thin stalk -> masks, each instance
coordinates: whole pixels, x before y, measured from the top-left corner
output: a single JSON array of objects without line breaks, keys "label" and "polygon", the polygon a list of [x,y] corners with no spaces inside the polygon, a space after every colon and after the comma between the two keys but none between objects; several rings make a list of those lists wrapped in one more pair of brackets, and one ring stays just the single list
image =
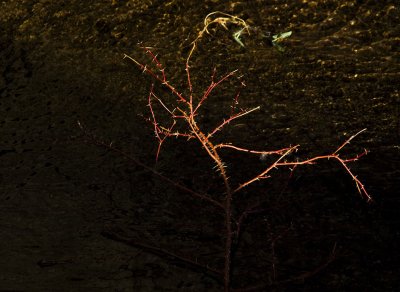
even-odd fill
[{"label": "thin stalk", "polygon": [[232,238],[232,192],[230,191],[226,193],[225,210],[225,226],[226,230],[225,251],[224,274],[224,290],[225,292],[229,292],[230,290],[230,286],[231,278],[230,280],[231,272],[231,260]]}]

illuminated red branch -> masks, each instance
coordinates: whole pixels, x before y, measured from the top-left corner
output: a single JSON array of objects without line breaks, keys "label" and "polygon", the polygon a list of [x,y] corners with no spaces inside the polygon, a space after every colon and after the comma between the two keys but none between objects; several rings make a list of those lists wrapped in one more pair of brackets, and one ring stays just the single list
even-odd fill
[{"label": "illuminated red branch", "polygon": [[159,141],[162,140],[159,134],[161,131],[158,125],[155,115],[152,105],[151,98],[153,94],[153,87],[154,85],[152,84],[150,92],[148,96],[148,107],[149,107],[152,119],[152,123],[154,127],[154,132],[156,137]]},{"label": "illuminated red branch", "polygon": [[291,147],[286,151],[272,164],[265,170],[258,175],[244,183],[240,185],[232,192],[235,193],[242,189],[243,188],[255,182],[268,177],[267,175],[272,169],[276,168],[279,162],[293,151],[297,150],[297,149],[299,145],[298,145]]},{"label": "illuminated red branch", "polygon": [[[157,57],[158,56],[154,54],[150,49],[150,47],[143,47],[141,48],[146,51],[144,52],[147,54],[151,57],[151,62],[154,63],[159,70],[162,70],[163,68],[162,64],[160,63]],[[166,77],[164,73],[163,78],[164,76],[166,80]]]},{"label": "illuminated red branch", "polygon": [[152,85],[150,93],[152,97],[153,96],[156,99],[167,112],[170,113],[171,116],[175,116],[174,115],[173,111],[168,108],[163,102],[160,98],[157,97],[154,92],[153,89],[154,86]]},{"label": "illuminated red branch", "polygon": [[364,152],[352,159],[348,159],[344,160],[340,158],[339,157],[338,155],[333,158],[335,158],[339,161],[349,174],[355,182],[356,184],[356,186],[360,194],[366,198],[368,202],[372,201],[372,198],[368,193],[365,188],[365,187],[357,177],[358,176],[355,176],[347,165],[346,162],[350,162],[355,161],[360,157],[367,154],[367,153],[366,149]]},{"label": "illuminated red branch", "polygon": [[[165,86],[176,96],[177,96],[179,101],[189,104],[189,102],[184,98],[182,94],[177,91],[175,87],[172,86],[166,78],[165,71],[164,69],[159,69],[162,74],[162,77],[161,77],[155,73],[145,65],[144,65],[128,55],[124,54],[124,58],[127,58],[135,63],[143,72],[148,74]],[[158,68],[160,64],[161,65],[155,55],[152,54],[152,60],[156,65]]]},{"label": "illuminated red branch", "polygon": [[236,107],[239,103],[240,90],[238,90],[233,100],[233,102],[231,106],[231,111],[230,115],[233,116],[236,109]]},{"label": "illuminated red branch", "polygon": [[[154,128],[154,132],[156,137],[158,141],[158,147],[156,153],[156,161],[158,161],[159,154],[161,150],[161,146],[168,137],[184,137],[188,139],[196,138],[195,136],[187,133],[173,132],[173,129],[177,123],[177,119],[185,118],[185,116],[178,116],[174,114],[175,110],[181,111],[178,107],[171,111],[155,93],[154,94],[153,87],[154,87],[152,84],[148,98],[148,105],[150,110],[151,116],[150,122],[151,122]],[[160,104],[170,115],[172,119],[172,124],[168,128],[160,125],[157,121],[155,112],[153,108],[152,97],[157,100]]]},{"label": "illuminated red branch", "polygon": [[368,152],[365,148],[364,151],[356,156],[356,157],[348,159],[342,159],[344,163],[345,162],[352,162],[357,160],[363,156],[368,154]]},{"label": "illuminated red branch", "polygon": [[236,119],[246,115],[252,112],[260,109],[260,106],[257,107],[249,110],[244,110],[232,116],[225,120],[219,125],[210,133],[207,135],[207,139],[208,138],[212,137],[215,133],[221,130],[224,126],[228,124],[232,121]]},{"label": "illuminated red branch", "polygon": [[188,85],[189,89],[189,102],[190,114],[192,115],[194,114],[193,109],[193,89],[190,74],[190,67],[188,63],[186,63],[186,69],[185,67],[186,72]]},{"label": "illuminated red branch", "polygon": [[162,79],[162,83],[163,83],[167,82],[167,78],[165,73],[165,69],[159,60],[158,61],[157,55],[154,54],[150,49],[150,47],[143,47],[141,48],[145,50],[145,53],[151,57],[151,62],[155,64],[158,70],[161,72],[162,76],[163,77],[159,78],[160,82]]},{"label": "illuminated red branch", "polygon": [[[163,143],[168,136],[166,135],[165,134],[162,138],[159,134],[163,134],[163,131],[158,124],[156,118],[153,108],[151,100],[151,97],[154,96],[153,91],[153,85],[152,85],[149,96],[148,97],[148,104],[150,111],[154,128],[154,132],[156,137],[158,141],[158,146],[156,154],[156,161],[158,161],[159,154]],[[171,128],[171,130],[175,123],[175,120],[173,124],[170,128]]]},{"label": "illuminated red branch", "polygon": [[288,161],[281,162],[284,157],[295,150],[297,150],[298,146],[291,147],[271,165],[263,171],[258,175],[246,182],[240,185],[233,191],[234,193],[258,180],[266,178],[268,173],[273,169],[281,166],[285,166],[289,167],[291,166],[295,167],[301,165],[314,164],[317,160],[326,159],[335,159],[340,162],[340,163],[355,182],[359,193],[367,199],[367,201],[372,201],[372,197],[369,195],[364,186],[359,179],[355,176],[347,165],[348,162],[352,162],[357,160],[368,152],[366,150],[362,153],[353,158],[345,159],[340,158],[338,153],[345,145],[349,144],[352,139],[365,130],[364,129],[352,136],[348,139],[339,147],[331,154],[318,156],[302,161],[286,162]]},{"label": "illuminated red branch", "polygon": [[277,150],[269,151],[260,151],[252,150],[235,146],[231,144],[226,144],[222,143],[215,146],[216,149],[221,148],[230,148],[239,151],[247,153],[255,154],[264,156],[276,154],[281,155],[288,150],[292,148],[290,147]]},{"label": "illuminated red branch", "polygon": [[195,113],[202,105],[211,93],[213,89],[214,89],[221,84],[221,83],[229,78],[235,74],[238,70],[231,71],[231,72],[222,77],[219,81],[215,82],[214,81],[216,70],[217,69],[214,69],[211,78],[211,83],[204,93],[201,99],[197,105],[193,112]]},{"label": "illuminated red branch", "polygon": [[361,154],[356,156],[356,157],[348,159],[341,159],[337,153],[336,155],[336,152],[332,154],[314,157],[313,158],[302,161],[294,162],[279,162],[274,164],[274,167],[285,166],[295,166],[309,164],[314,164],[315,161],[323,159],[335,159],[339,161],[345,169],[355,182],[359,193],[367,199],[367,201],[372,201],[372,197],[369,195],[364,186],[359,179],[355,176],[347,165],[346,163],[349,162],[355,161],[361,156],[365,155],[366,151]]},{"label": "illuminated red branch", "polygon": [[360,130],[360,131],[353,135],[348,139],[339,147],[337,149],[333,154],[336,154],[337,153],[344,147],[348,144],[350,144],[350,141],[363,132],[367,130],[365,127],[364,129]]}]

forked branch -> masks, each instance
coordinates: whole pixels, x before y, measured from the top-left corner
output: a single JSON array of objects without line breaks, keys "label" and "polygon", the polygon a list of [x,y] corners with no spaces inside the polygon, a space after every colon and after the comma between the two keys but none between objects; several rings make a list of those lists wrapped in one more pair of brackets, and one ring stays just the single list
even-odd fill
[{"label": "forked branch", "polygon": [[290,148],[284,153],[273,163],[258,175],[242,184],[233,191],[236,192],[249,185],[257,181],[267,177],[268,173],[272,170],[277,168],[281,166],[292,167],[296,167],[300,165],[309,165],[314,163],[319,160],[324,160],[335,159],[340,163],[355,182],[358,190],[361,195],[366,198],[368,202],[372,201],[372,197],[368,193],[365,188],[365,187],[357,177],[353,173],[350,169],[347,164],[348,162],[352,162],[357,160],[361,157],[367,154],[367,150],[365,150],[361,153],[356,156],[351,158],[343,159],[339,156],[339,151],[345,146],[353,139],[361,133],[367,129],[363,129],[350,137],[331,154],[318,156],[308,159],[301,161],[281,161],[292,152],[298,150],[298,145]]}]

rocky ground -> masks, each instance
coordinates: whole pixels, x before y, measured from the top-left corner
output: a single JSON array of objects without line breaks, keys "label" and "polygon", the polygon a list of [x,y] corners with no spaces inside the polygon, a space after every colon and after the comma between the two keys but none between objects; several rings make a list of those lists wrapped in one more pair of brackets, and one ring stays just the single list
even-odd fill
[{"label": "rocky ground", "polygon": [[[184,64],[191,42],[202,28],[204,16],[213,11],[221,11],[242,17],[255,31],[242,38],[245,48],[233,40],[234,24],[227,29],[212,27],[211,34],[204,37],[192,58],[192,71],[195,93],[202,93],[215,66],[219,75],[237,68],[247,85],[241,92],[241,107],[261,106],[261,110],[233,125],[221,137],[244,147],[274,149],[300,143],[299,159],[333,151],[347,138],[362,129],[368,129],[346,147],[343,156],[369,150],[369,155],[350,165],[375,200],[370,204],[359,196],[353,182],[337,164],[331,163],[299,169],[290,180],[285,170],[238,198],[239,205],[253,199],[268,198],[269,209],[248,221],[235,264],[233,286],[240,287],[262,283],[277,291],[395,291],[399,289],[399,215],[400,117],[399,8],[396,1],[263,1],[147,1],[113,0],[91,1],[7,0],[0,5],[0,291],[221,291],[220,280],[150,249],[132,247],[132,241],[190,256],[215,268],[221,265],[221,216],[206,204],[194,200],[118,154],[93,144],[78,126],[78,121],[98,139],[110,143],[153,167],[157,146],[148,117],[147,97],[152,80],[122,56],[126,53],[146,62],[138,44],[151,46],[167,68],[170,80],[180,88],[186,85]],[[194,143],[177,140],[166,143],[156,168],[176,181],[201,191],[217,188],[218,177]],[[235,84],[228,83],[219,89],[200,118],[205,127],[212,125],[236,92]],[[231,179],[244,177],[262,166],[260,160],[228,154]],[[261,35],[293,31],[293,35],[283,43],[285,51],[281,52]],[[335,260],[325,267],[323,263],[336,244]],[[278,284],[309,271],[305,280]],[[272,256],[271,243],[277,234],[286,234],[277,243]],[[156,85],[159,94],[168,94]]]}]

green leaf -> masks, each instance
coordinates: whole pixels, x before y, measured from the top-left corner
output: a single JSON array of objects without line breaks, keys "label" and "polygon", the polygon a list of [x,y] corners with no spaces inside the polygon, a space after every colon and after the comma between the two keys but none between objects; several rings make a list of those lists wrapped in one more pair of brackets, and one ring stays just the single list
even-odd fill
[{"label": "green leaf", "polygon": [[235,32],[233,35],[234,40],[238,43],[243,47],[245,47],[243,43],[240,38],[241,35],[244,29],[243,27],[242,29],[239,29],[241,30]]},{"label": "green leaf", "polygon": [[272,36],[272,44],[278,51],[283,52],[284,52],[284,48],[278,44],[280,42],[286,38],[290,37],[292,33],[292,31],[287,31],[289,32],[280,33]]},{"label": "green leaf", "polygon": [[292,31],[287,31],[289,32],[280,33],[272,36],[272,42],[279,42],[286,38],[290,37],[292,33]]}]

